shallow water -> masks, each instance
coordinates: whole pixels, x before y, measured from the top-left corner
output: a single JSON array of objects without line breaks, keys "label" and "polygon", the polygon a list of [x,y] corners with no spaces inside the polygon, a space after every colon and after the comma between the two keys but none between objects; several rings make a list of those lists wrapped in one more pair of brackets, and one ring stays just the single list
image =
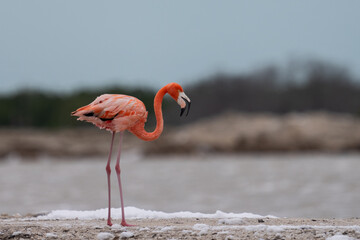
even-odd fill
[{"label": "shallow water", "polygon": [[[281,217],[360,217],[360,209],[357,205],[360,201],[360,154],[353,154],[331,155],[332,154],[234,155],[211,154],[198,156],[174,156],[148,157],[130,152],[123,154],[121,163],[125,205],[140,208],[170,212],[185,211],[212,213],[218,210],[229,212],[249,212],[264,215],[270,214]],[[42,158],[36,161],[21,161],[9,156],[7,160],[0,162],[0,213],[34,213],[59,209],[91,210],[107,207],[107,185],[105,169],[106,159],[52,159]],[[112,177],[112,207],[120,207],[116,177],[113,170]]]}]

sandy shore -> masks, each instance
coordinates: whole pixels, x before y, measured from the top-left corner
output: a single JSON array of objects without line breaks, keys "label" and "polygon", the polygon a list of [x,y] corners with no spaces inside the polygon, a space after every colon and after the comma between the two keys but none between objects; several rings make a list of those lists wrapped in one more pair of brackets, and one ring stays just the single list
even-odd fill
[{"label": "sandy shore", "polygon": [[275,218],[228,218],[224,219],[218,218],[185,218],[163,219],[131,219],[127,221],[131,224],[135,224],[135,227],[122,227],[118,224],[120,220],[113,220],[114,225],[111,227],[106,226],[105,220],[41,220],[18,217],[13,217],[2,215],[0,221],[0,239],[123,239],[127,238],[140,239],[360,239],[360,219],[297,219]]},{"label": "sandy shore", "polygon": [[322,112],[311,112],[307,113],[291,113],[283,115],[252,113],[227,113],[217,116],[200,120],[191,124],[173,129],[169,129],[158,141],[144,145],[146,153],[155,154],[190,153],[203,152],[297,152],[304,151],[333,152],[356,151],[360,151],[360,119],[351,115]]},{"label": "sandy shore", "polygon": [[[175,127],[165,126],[163,134],[157,141],[145,142],[138,139],[126,131],[123,143],[123,149],[135,149],[146,154],[188,154],[208,152],[236,152],[281,152],[308,151],[331,152],[360,151],[360,119],[350,115],[321,112],[313,112],[311,113],[296,113],[283,115],[261,114],[229,113],[205,119],[183,126]],[[62,157],[107,156],[111,136],[109,132],[90,126],[86,128],[49,130],[39,129],[0,129],[0,160],[12,154],[29,159],[44,155]]]}]

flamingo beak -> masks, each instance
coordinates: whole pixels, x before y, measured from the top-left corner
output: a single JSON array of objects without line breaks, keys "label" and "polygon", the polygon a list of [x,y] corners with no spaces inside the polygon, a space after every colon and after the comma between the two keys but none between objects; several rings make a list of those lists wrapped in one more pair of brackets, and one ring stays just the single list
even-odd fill
[{"label": "flamingo beak", "polygon": [[178,102],[181,107],[180,118],[184,113],[187,108],[187,111],[186,116],[187,116],[190,110],[191,103],[190,99],[186,96],[184,92],[182,92],[179,94],[179,98]]}]

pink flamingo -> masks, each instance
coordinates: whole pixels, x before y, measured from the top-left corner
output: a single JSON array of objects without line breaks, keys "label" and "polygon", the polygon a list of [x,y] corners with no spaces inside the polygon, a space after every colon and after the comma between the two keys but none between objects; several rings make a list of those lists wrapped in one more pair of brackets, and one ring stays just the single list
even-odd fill
[{"label": "pink flamingo", "polygon": [[104,94],[96,98],[93,102],[86,106],[79,108],[71,114],[78,117],[78,120],[90,122],[102,129],[105,129],[112,132],[112,137],[108,159],[106,167],[108,187],[108,216],[107,223],[110,227],[112,225],[111,218],[111,199],[110,176],[111,172],[110,163],[115,133],[119,132],[120,136],[120,143],[115,168],[117,176],[120,194],[121,203],[122,219],[121,226],[133,226],[128,224],[125,219],[124,207],[120,173],[120,160],[122,137],[125,130],[129,131],[141,139],[147,141],[151,141],[157,139],[161,134],[163,130],[163,119],[161,106],[164,95],[167,93],[181,106],[181,117],[187,107],[186,117],[190,109],[190,100],[185,94],[181,86],[176,83],[169,83],[158,91],[154,99],[154,109],[157,123],[154,132],[147,132],[144,128],[148,113],[143,102],[134,97],[120,94]]}]

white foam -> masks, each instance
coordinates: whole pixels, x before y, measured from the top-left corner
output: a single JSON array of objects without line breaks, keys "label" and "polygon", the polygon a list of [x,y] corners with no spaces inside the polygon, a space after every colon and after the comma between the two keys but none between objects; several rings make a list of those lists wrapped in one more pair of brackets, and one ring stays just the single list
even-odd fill
[{"label": "white foam", "polygon": [[115,237],[112,233],[106,232],[101,232],[97,235],[97,239],[102,240],[106,240],[110,239],[110,240],[115,238]]},{"label": "white foam", "polygon": [[48,238],[57,238],[58,236],[56,234],[52,233],[46,233],[45,237]]},{"label": "white foam", "polygon": [[126,238],[130,238],[134,237],[134,233],[132,232],[122,232],[120,235],[120,239]]},{"label": "white foam", "polygon": [[326,238],[326,240],[355,240],[355,239],[345,235],[334,235],[334,236]]},{"label": "white foam", "polygon": [[195,224],[193,227],[194,231],[195,230],[201,231],[199,233],[199,235],[203,235],[207,234],[209,229],[210,229],[209,225],[205,224]]},{"label": "white foam", "polygon": [[[160,211],[156,211],[140,209],[135,207],[126,207],[125,209],[126,217],[129,219],[142,219],[146,218],[157,219],[184,218],[265,218],[263,217],[276,218],[273,216],[263,216],[255,214],[249,213],[227,213],[220,211],[216,211],[215,213],[211,214],[200,213],[198,212],[195,213],[187,211],[168,213]],[[43,220],[60,219],[79,219],[86,220],[99,219],[103,219],[107,218],[107,209],[107,208],[90,211],[62,210],[55,210],[46,215],[37,217],[37,219]],[[112,209],[112,219],[121,219],[121,209]]]}]

